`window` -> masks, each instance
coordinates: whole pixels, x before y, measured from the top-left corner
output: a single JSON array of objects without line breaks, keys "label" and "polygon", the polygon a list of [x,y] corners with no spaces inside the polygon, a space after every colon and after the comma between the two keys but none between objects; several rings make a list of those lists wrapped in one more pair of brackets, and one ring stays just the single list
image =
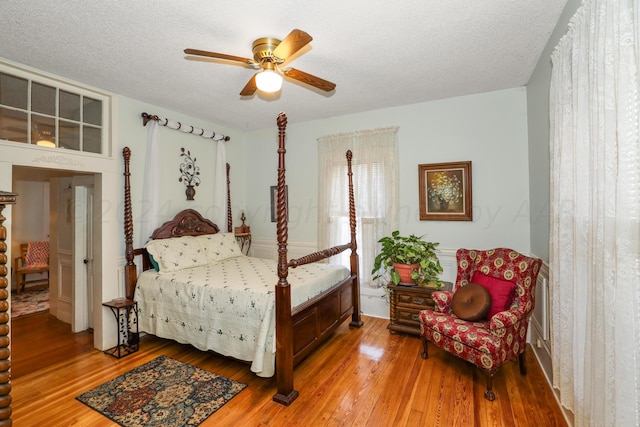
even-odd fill
[{"label": "window", "polygon": [[[345,152],[350,149],[353,153],[352,167],[356,208],[356,236],[360,263],[359,268],[361,284],[374,287],[381,285],[372,283],[371,272],[378,247],[377,241],[397,228],[398,204],[398,183],[397,128],[388,128],[369,131],[323,137],[319,139],[319,244],[324,248],[346,243],[350,241],[348,194],[348,179]],[[331,258],[330,262],[336,262],[348,266],[350,252],[346,251],[341,254]]]},{"label": "window", "polygon": [[73,87],[68,88],[59,82],[25,74],[4,72],[0,67],[0,140],[101,154],[105,152],[106,133],[104,127],[106,97]]}]

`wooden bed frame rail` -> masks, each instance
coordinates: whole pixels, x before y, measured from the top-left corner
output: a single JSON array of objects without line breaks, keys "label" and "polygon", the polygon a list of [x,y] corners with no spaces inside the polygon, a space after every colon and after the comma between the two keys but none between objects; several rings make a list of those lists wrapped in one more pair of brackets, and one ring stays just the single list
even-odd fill
[{"label": "wooden bed frame rail", "polygon": [[[276,346],[275,369],[277,391],[272,400],[288,406],[299,396],[293,385],[293,370],[295,366],[351,316],[350,327],[359,327],[363,325],[361,318],[356,230],[356,219],[352,173],[352,152],[347,152],[349,192],[350,242],[312,253],[303,257],[287,261],[288,217],[285,189],[285,132],[287,121],[285,113],[279,113],[277,120],[279,134],[278,157],[277,208],[277,235],[278,249],[277,266],[278,280],[275,286],[275,301],[276,317],[275,336]],[[287,280],[288,269],[315,262],[337,255],[350,248],[350,276],[315,298],[292,310],[290,285]],[[133,221],[131,209],[130,170],[130,149],[126,146],[123,150],[125,179],[124,224],[126,265],[124,270],[127,299],[134,299],[137,277],[137,268],[134,262],[135,256],[142,256],[142,269],[146,270],[152,268],[145,248],[133,249]],[[188,209],[177,214],[174,219],[165,223],[153,233],[152,238],[176,237],[182,235],[212,234],[219,231],[218,227],[195,211]],[[230,199],[228,195],[228,229],[231,230]],[[229,168],[227,164],[227,186],[229,187]]]}]

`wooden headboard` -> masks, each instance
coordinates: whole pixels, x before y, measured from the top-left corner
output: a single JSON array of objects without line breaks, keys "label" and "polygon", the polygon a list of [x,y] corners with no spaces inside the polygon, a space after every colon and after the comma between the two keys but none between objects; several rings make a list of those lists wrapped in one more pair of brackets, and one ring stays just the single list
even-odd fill
[{"label": "wooden headboard", "polygon": [[181,211],[171,220],[166,222],[156,229],[150,237],[155,240],[160,239],[187,236],[197,236],[207,234],[215,234],[220,231],[219,227],[209,220],[202,217],[200,213],[192,209],[186,209]]},{"label": "wooden headboard", "polygon": [[[153,240],[187,236],[196,236],[210,234],[215,234],[220,232],[219,227],[211,221],[201,216],[201,214],[192,209],[186,209],[177,213],[173,219],[164,223],[152,233],[151,238]],[[148,252],[145,248],[137,248],[133,250],[133,256],[141,256],[142,260],[142,272],[153,268]],[[127,290],[128,298],[132,298],[134,294],[134,283],[128,285]]]}]

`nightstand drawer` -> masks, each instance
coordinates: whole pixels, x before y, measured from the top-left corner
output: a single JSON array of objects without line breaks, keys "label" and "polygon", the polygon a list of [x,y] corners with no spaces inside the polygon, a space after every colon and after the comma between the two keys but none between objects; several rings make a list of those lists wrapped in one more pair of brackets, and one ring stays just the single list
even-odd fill
[{"label": "nightstand drawer", "polygon": [[398,305],[416,307],[428,307],[432,308],[434,305],[433,299],[428,296],[424,295],[415,295],[403,293],[398,293]]},{"label": "nightstand drawer", "polygon": [[420,309],[416,309],[414,310],[402,308],[398,307],[397,314],[397,322],[406,324],[415,325],[419,325],[419,315]]}]

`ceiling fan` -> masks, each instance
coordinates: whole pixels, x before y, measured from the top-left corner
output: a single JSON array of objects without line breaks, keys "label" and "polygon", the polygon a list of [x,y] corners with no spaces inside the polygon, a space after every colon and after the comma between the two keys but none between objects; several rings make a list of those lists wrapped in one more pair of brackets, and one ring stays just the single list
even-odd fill
[{"label": "ceiling fan", "polygon": [[240,93],[241,96],[251,96],[258,90],[266,92],[276,92],[281,89],[283,75],[327,92],[333,91],[337,85],[328,81],[302,71],[292,68],[282,68],[289,58],[309,43],[313,39],[310,35],[303,31],[294,28],[282,41],[268,37],[256,39],[253,43],[253,59],[194,49],[185,49],[184,54],[208,57],[238,62],[262,70],[252,76]]}]

